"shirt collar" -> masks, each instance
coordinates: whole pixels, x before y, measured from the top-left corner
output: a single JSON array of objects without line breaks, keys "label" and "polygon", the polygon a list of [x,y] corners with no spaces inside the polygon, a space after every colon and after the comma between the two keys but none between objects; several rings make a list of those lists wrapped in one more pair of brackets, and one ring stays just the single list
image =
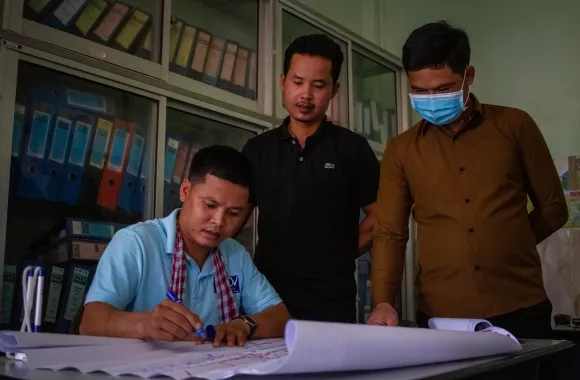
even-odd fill
[{"label": "shirt collar", "polygon": [[[473,102],[474,109],[474,113],[468,123],[469,124],[476,118],[480,121],[483,114],[483,109],[482,105],[473,93],[470,93],[470,98]],[[424,119],[423,118],[420,122],[419,126],[423,134],[426,133],[427,129],[433,125]]]},{"label": "shirt collar", "polygon": [[173,256],[175,247],[176,230],[177,216],[180,208],[174,210],[171,214],[161,220],[165,230],[167,239],[166,240],[166,253]]},{"label": "shirt collar", "polygon": [[[292,138],[292,136],[289,131],[290,118],[288,115],[284,120],[278,129],[278,133],[280,140],[288,140]],[[322,136],[332,123],[328,121],[325,115],[319,127],[312,136],[309,136],[309,138],[315,136]]]}]

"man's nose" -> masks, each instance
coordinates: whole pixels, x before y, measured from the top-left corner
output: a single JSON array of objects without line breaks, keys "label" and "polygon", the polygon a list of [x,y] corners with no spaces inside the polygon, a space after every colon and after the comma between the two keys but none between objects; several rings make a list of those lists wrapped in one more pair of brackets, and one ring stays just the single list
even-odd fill
[{"label": "man's nose", "polygon": [[222,226],[224,222],[225,218],[225,212],[223,211],[218,211],[214,213],[212,218],[212,222],[218,226]]},{"label": "man's nose", "polygon": [[304,100],[311,100],[313,97],[313,90],[311,86],[304,86],[302,93],[300,94],[300,98]]}]

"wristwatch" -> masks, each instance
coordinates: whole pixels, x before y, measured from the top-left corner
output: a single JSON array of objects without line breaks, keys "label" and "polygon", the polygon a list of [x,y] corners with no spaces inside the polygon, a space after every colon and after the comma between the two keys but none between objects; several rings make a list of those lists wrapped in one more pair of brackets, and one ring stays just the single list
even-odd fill
[{"label": "wristwatch", "polygon": [[250,331],[247,337],[250,338],[253,336],[258,326],[254,318],[248,315],[241,315],[233,319],[240,319],[250,326]]}]

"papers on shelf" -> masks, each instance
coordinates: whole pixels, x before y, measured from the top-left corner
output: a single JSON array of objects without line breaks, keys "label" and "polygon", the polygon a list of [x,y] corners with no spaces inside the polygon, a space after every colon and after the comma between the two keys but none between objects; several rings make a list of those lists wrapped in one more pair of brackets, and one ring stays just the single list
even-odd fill
[{"label": "papers on shelf", "polygon": [[[517,352],[522,348],[517,340],[501,334],[489,334],[478,332],[452,331],[300,321],[290,321],[286,327],[285,339],[252,340],[244,347],[214,349],[210,344],[196,345],[188,342],[168,343],[155,343],[133,340],[122,340],[116,343],[103,338],[68,336],[68,343],[76,347],[56,346],[40,336],[52,334],[31,334],[26,338],[19,336],[16,341],[28,346],[16,347],[27,355],[29,368],[58,370],[75,369],[84,373],[103,372],[116,376],[131,375],[147,378],[154,376],[167,376],[177,380],[190,378],[223,379],[239,374],[262,375],[385,369],[450,361]],[[0,333],[0,342],[5,346],[3,339],[5,333]],[[78,338],[78,343],[72,342]]]}]

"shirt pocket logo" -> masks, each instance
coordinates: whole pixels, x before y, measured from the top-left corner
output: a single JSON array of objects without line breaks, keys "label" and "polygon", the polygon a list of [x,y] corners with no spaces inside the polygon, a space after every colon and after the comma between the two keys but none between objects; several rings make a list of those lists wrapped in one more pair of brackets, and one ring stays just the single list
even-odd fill
[{"label": "shirt pocket logo", "polygon": [[[235,275],[233,276],[228,276],[228,283],[232,293],[240,293],[240,283],[239,276]],[[217,290],[216,288],[215,281],[214,279],[213,286],[214,290],[214,294],[217,294]]]}]

